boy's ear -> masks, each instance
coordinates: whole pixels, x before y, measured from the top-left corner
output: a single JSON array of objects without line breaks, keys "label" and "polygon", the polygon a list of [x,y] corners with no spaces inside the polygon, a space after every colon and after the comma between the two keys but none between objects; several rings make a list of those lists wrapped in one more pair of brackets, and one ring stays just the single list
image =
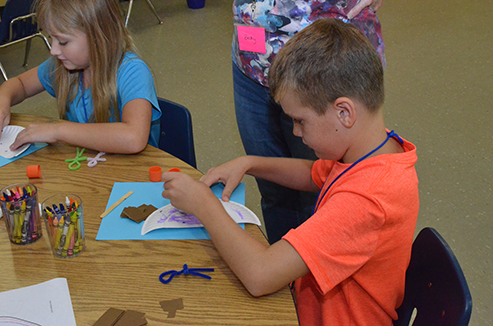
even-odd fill
[{"label": "boy's ear", "polygon": [[335,100],[333,104],[335,109],[337,113],[337,116],[342,125],[347,128],[351,128],[354,124],[356,120],[356,113],[355,106],[354,102],[350,99],[346,97],[340,97]]}]

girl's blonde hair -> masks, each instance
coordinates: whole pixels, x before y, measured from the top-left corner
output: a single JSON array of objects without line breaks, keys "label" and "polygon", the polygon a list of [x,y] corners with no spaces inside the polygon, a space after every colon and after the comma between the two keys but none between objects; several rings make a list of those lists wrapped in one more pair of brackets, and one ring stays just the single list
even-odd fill
[{"label": "girl's blonde hair", "polygon": [[[119,112],[117,94],[117,71],[127,51],[134,51],[133,41],[128,31],[124,25],[121,9],[117,0],[37,0],[35,4],[38,22],[42,29],[49,33],[57,33],[69,34],[74,31],[78,30],[85,33],[89,46],[91,74],[91,84],[93,103],[93,115],[89,118],[90,122],[109,122],[111,116],[117,121],[121,120]],[[58,110],[61,118],[65,118],[69,103],[74,100],[80,86],[82,71],[68,71],[59,60],[52,58],[56,60],[55,67],[54,85]]]}]

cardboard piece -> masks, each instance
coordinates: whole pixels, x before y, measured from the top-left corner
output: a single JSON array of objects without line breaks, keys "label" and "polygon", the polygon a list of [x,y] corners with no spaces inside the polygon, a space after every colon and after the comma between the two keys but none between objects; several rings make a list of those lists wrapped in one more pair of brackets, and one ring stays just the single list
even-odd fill
[{"label": "cardboard piece", "polygon": [[118,321],[125,312],[126,311],[114,308],[109,308],[96,322],[93,326],[114,326],[115,322]]},{"label": "cardboard piece", "polygon": [[93,326],[142,326],[147,325],[147,321],[144,317],[145,313],[137,312],[139,311],[127,310],[127,311],[119,309],[113,308],[109,308],[96,322]]},{"label": "cardboard piece", "polygon": [[183,298],[178,298],[180,299],[168,300],[164,300],[160,302],[160,304],[162,308],[165,312],[168,312],[168,318],[174,318],[176,315],[176,311],[184,309],[183,302]]},{"label": "cardboard piece", "polygon": [[151,214],[158,209],[152,205],[148,205],[144,204],[138,207],[129,206],[124,208],[120,216],[123,217],[128,218],[136,222],[137,223],[139,223],[143,221]]},{"label": "cardboard piece", "polygon": [[124,314],[114,325],[115,326],[140,326],[147,325],[147,321],[144,317],[145,313],[143,313],[136,311],[131,310],[127,310]]}]

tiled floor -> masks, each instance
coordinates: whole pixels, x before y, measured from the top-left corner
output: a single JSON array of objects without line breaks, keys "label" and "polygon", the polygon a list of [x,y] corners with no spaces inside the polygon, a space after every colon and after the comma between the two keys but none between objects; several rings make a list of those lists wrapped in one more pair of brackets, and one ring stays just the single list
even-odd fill
[{"label": "tiled floor", "polygon": [[[405,0],[401,1],[386,1],[379,13],[386,44],[386,119],[388,127],[418,145],[419,160],[417,164],[421,198],[418,230],[426,226],[434,227],[441,233],[454,251],[463,269],[473,295],[473,311],[470,326],[493,325],[492,220],[492,141],[493,111],[491,101],[493,90],[493,0],[465,2],[452,0],[444,1]],[[198,167],[204,173],[211,167],[243,154],[234,116],[230,51],[232,28],[231,0],[206,0],[205,9],[189,10],[185,0],[152,0],[164,23],[159,25],[144,1],[135,1],[129,25],[141,55],[153,70],[158,95],[183,104],[192,111]],[[13,112],[28,112],[41,115],[56,116],[54,102],[47,93],[28,100],[14,108]],[[11,77],[22,72],[23,44],[6,49],[0,50],[0,59]],[[32,68],[48,57],[48,53],[41,40],[34,40],[29,63]],[[247,205],[260,215],[258,194],[253,180],[247,178]]]}]

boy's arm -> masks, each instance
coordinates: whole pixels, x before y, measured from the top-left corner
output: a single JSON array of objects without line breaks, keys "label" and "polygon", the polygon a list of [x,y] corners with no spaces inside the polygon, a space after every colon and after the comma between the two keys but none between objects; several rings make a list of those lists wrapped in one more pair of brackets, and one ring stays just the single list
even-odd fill
[{"label": "boy's arm", "polygon": [[135,99],[130,101],[124,106],[122,114],[122,122],[104,123],[79,123],[66,121],[44,124],[33,124],[29,126],[19,134],[16,140],[11,147],[12,151],[26,143],[37,142],[43,142],[54,143],[59,141],[82,147],[109,153],[131,154],[140,152],[146,147],[149,136],[151,120],[152,120],[152,105],[147,100],[141,99]]},{"label": "boy's arm", "polygon": [[251,294],[255,296],[259,296],[275,292],[300,277],[306,275],[309,271],[305,263],[293,247],[286,240],[281,240],[269,247],[265,246],[253,238],[237,224],[233,220],[226,212],[221,204],[207,185],[184,174],[170,172],[162,174],[162,180],[165,182],[163,196],[171,200],[172,205],[196,216],[202,223],[209,233],[213,242],[223,258]]},{"label": "boy's arm", "polygon": [[0,87],[0,132],[3,127],[7,126],[10,122],[11,107],[21,102],[25,99],[43,91],[44,89],[38,77],[37,73],[38,67],[36,67],[16,77],[11,78],[3,83]]},{"label": "boy's arm", "polygon": [[210,169],[205,176],[201,179],[206,185],[210,185],[217,181],[221,181],[225,184],[222,199],[227,201],[232,193],[243,177],[246,174],[282,185],[289,188],[304,191],[319,191],[319,189],[314,183],[311,177],[311,169],[314,162],[309,160],[286,158],[279,158],[252,156],[244,156],[225,163],[215,168]]}]

